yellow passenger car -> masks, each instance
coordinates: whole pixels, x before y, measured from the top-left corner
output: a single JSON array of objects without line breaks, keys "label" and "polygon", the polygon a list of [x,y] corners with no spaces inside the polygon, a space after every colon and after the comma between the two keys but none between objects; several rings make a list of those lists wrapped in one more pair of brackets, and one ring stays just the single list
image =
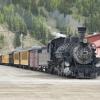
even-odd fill
[{"label": "yellow passenger car", "polygon": [[29,54],[28,50],[24,51],[26,50],[22,51],[20,51],[20,64],[23,65],[28,66],[28,62]]},{"label": "yellow passenger car", "polygon": [[19,65],[20,63],[20,53],[18,52],[14,52],[13,57],[14,61],[14,65]]},{"label": "yellow passenger car", "polygon": [[9,55],[2,55],[2,64],[9,64]]}]

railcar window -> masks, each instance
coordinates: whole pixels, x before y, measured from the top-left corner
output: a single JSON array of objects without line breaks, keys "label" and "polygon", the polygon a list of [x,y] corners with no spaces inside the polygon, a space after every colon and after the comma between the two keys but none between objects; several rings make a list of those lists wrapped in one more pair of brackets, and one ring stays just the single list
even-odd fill
[{"label": "railcar window", "polygon": [[19,60],[17,59],[19,59],[19,55],[17,54],[15,54],[15,59]]},{"label": "railcar window", "polygon": [[37,51],[39,52],[37,53],[42,53],[42,49],[41,49]]},{"label": "railcar window", "polygon": [[22,55],[22,59],[25,60],[28,58],[27,52],[23,52]]}]

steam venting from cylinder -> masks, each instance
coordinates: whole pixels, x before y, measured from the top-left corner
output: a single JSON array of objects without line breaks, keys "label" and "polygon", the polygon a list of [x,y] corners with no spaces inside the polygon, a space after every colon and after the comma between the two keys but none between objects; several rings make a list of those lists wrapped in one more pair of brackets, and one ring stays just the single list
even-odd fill
[{"label": "steam venting from cylinder", "polygon": [[86,27],[78,27],[78,31],[80,34],[80,42],[83,42],[83,40],[85,37]]}]

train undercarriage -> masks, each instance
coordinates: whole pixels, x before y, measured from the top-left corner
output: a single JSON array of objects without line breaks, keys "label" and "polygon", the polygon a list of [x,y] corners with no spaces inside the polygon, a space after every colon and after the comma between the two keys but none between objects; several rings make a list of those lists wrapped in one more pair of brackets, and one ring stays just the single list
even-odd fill
[{"label": "train undercarriage", "polygon": [[51,61],[48,65],[48,68],[47,66],[45,71],[48,73],[55,74],[59,76],[69,77],[70,78],[85,79],[92,79],[96,78],[98,74],[97,69],[95,66],[89,65],[82,65],[84,66],[80,65],[82,66],[76,65],[78,66],[73,66],[67,67],[62,64],[58,65],[55,65],[53,62],[51,65]]}]

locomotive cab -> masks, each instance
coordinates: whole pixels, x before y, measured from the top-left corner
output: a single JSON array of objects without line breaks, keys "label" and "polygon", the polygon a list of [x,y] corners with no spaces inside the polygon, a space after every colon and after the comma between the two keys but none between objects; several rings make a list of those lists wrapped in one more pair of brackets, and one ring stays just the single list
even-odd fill
[{"label": "locomotive cab", "polygon": [[56,56],[55,58],[55,53],[58,48],[62,45],[64,44],[64,42],[65,38],[63,37],[58,37],[60,38],[53,39],[48,45],[47,51],[50,53],[50,58],[51,60],[55,60]]}]

